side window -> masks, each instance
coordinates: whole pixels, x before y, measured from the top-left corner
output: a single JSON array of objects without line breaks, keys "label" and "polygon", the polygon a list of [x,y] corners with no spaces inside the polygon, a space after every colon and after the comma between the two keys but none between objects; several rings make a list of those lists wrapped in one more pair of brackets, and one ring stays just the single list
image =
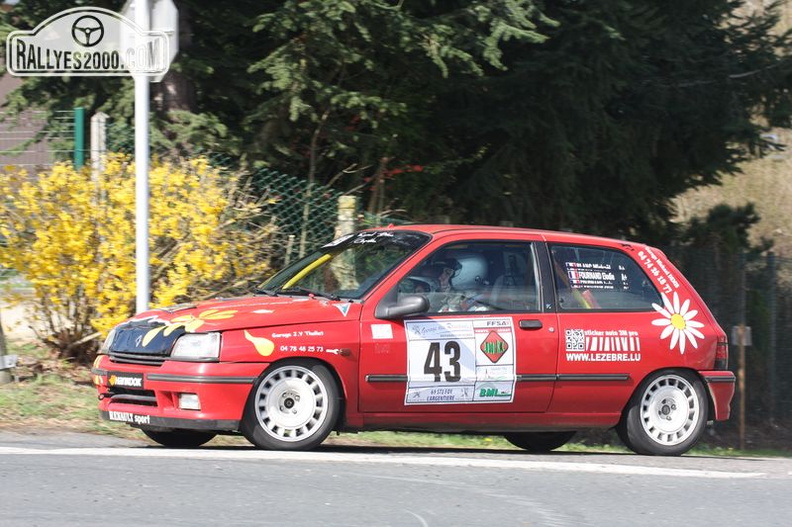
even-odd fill
[{"label": "side window", "polygon": [[423,294],[430,300],[430,313],[470,312],[475,311],[538,311],[541,304],[539,296],[537,267],[531,243],[493,242],[472,242],[468,243],[457,243],[443,247],[414,267],[399,284],[399,294]]},{"label": "side window", "polygon": [[637,263],[621,251],[588,246],[552,245],[550,249],[560,310],[651,310],[653,303],[662,303],[659,293]]}]

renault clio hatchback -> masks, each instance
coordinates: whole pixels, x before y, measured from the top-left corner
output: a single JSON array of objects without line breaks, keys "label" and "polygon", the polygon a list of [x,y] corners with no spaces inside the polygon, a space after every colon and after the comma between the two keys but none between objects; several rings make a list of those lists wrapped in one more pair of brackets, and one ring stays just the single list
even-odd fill
[{"label": "renault clio hatchback", "polygon": [[736,379],[728,369],[727,337],[695,290],[660,250],[639,243],[559,232],[481,226],[417,225],[366,230],[338,238],[274,275],[255,295],[156,309],[141,313],[116,327],[107,338],[92,369],[102,418],[132,425],[163,446],[197,447],[219,434],[240,433],[260,449],[307,450],[319,445],[331,431],[400,430],[503,435],[510,443],[530,451],[548,451],[564,445],[578,430],[615,428],[625,444],[638,454],[679,455],[694,447],[709,421],[728,419]]}]

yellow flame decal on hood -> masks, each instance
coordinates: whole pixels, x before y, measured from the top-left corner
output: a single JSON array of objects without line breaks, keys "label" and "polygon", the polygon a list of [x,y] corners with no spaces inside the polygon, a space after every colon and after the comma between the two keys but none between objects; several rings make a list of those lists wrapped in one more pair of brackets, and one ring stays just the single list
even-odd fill
[{"label": "yellow flame decal on hood", "polygon": [[181,327],[184,327],[186,333],[190,333],[194,332],[202,326],[206,321],[230,319],[238,312],[235,310],[220,311],[215,309],[210,309],[200,313],[197,317],[190,315],[185,315],[173,318],[167,325],[156,327],[147,332],[142,341],[142,345],[147,346],[161,331],[165,336],[169,336],[172,332]]},{"label": "yellow flame decal on hood", "polygon": [[273,353],[274,349],[274,343],[268,339],[263,337],[255,337],[246,330],[245,329],[244,334],[245,338],[253,344],[257,352],[263,356],[267,357]]}]

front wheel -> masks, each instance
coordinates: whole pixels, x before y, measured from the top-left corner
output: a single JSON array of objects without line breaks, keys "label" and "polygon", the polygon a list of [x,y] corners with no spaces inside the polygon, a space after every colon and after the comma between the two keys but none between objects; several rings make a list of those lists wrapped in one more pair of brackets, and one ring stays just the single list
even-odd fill
[{"label": "front wheel", "polygon": [[516,446],[530,452],[534,452],[538,453],[547,452],[557,449],[569,442],[576,433],[575,431],[567,431],[563,432],[541,432],[511,433],[504,436],[507,441]]},{"label": "front wheel", "polygon": [[617,428],[617,433],[628,448],[639,454],[672,456],[683,454],[692,448],[699,440],[705,428],[708,414],[708,401],[703,384],[697,376],[689,372],[679,371],[667,371],[656,373],[645,380],[634,394]]},{"label": "front wheel", "polygon": [[142,429],[144,434],[154,441],[163,446],[173,448],[196,448],[208,442],[217,435],[212,432],[207,432],[187,430],[158,431]]},{"label": "front wheel", "polygon": [[316,447],[327,437],[334,427],[340,411],[339,394],[336,382],[330,371],[323,365],[306,361],[291,361],[277,364],[267,370],[255,387],[246,406],[240,429],[249,441],[260,448],[278,450],[306,450]]}]

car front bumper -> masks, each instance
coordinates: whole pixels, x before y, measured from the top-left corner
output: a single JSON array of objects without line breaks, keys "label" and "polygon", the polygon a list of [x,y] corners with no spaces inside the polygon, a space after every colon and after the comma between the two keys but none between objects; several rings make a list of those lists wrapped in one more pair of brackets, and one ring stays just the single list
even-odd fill
[{"label": "car front bumper", "polygon": [[94,384],[98,390],[100,416],[104,419],[152,429],[176,429],[234,431],[238,430],[246,402],[253,385],[267,364],[257,363],[197,363],[174,361],[166,361],[159,367],[114,363],[107,357],[101,357],[91,371]]}]

